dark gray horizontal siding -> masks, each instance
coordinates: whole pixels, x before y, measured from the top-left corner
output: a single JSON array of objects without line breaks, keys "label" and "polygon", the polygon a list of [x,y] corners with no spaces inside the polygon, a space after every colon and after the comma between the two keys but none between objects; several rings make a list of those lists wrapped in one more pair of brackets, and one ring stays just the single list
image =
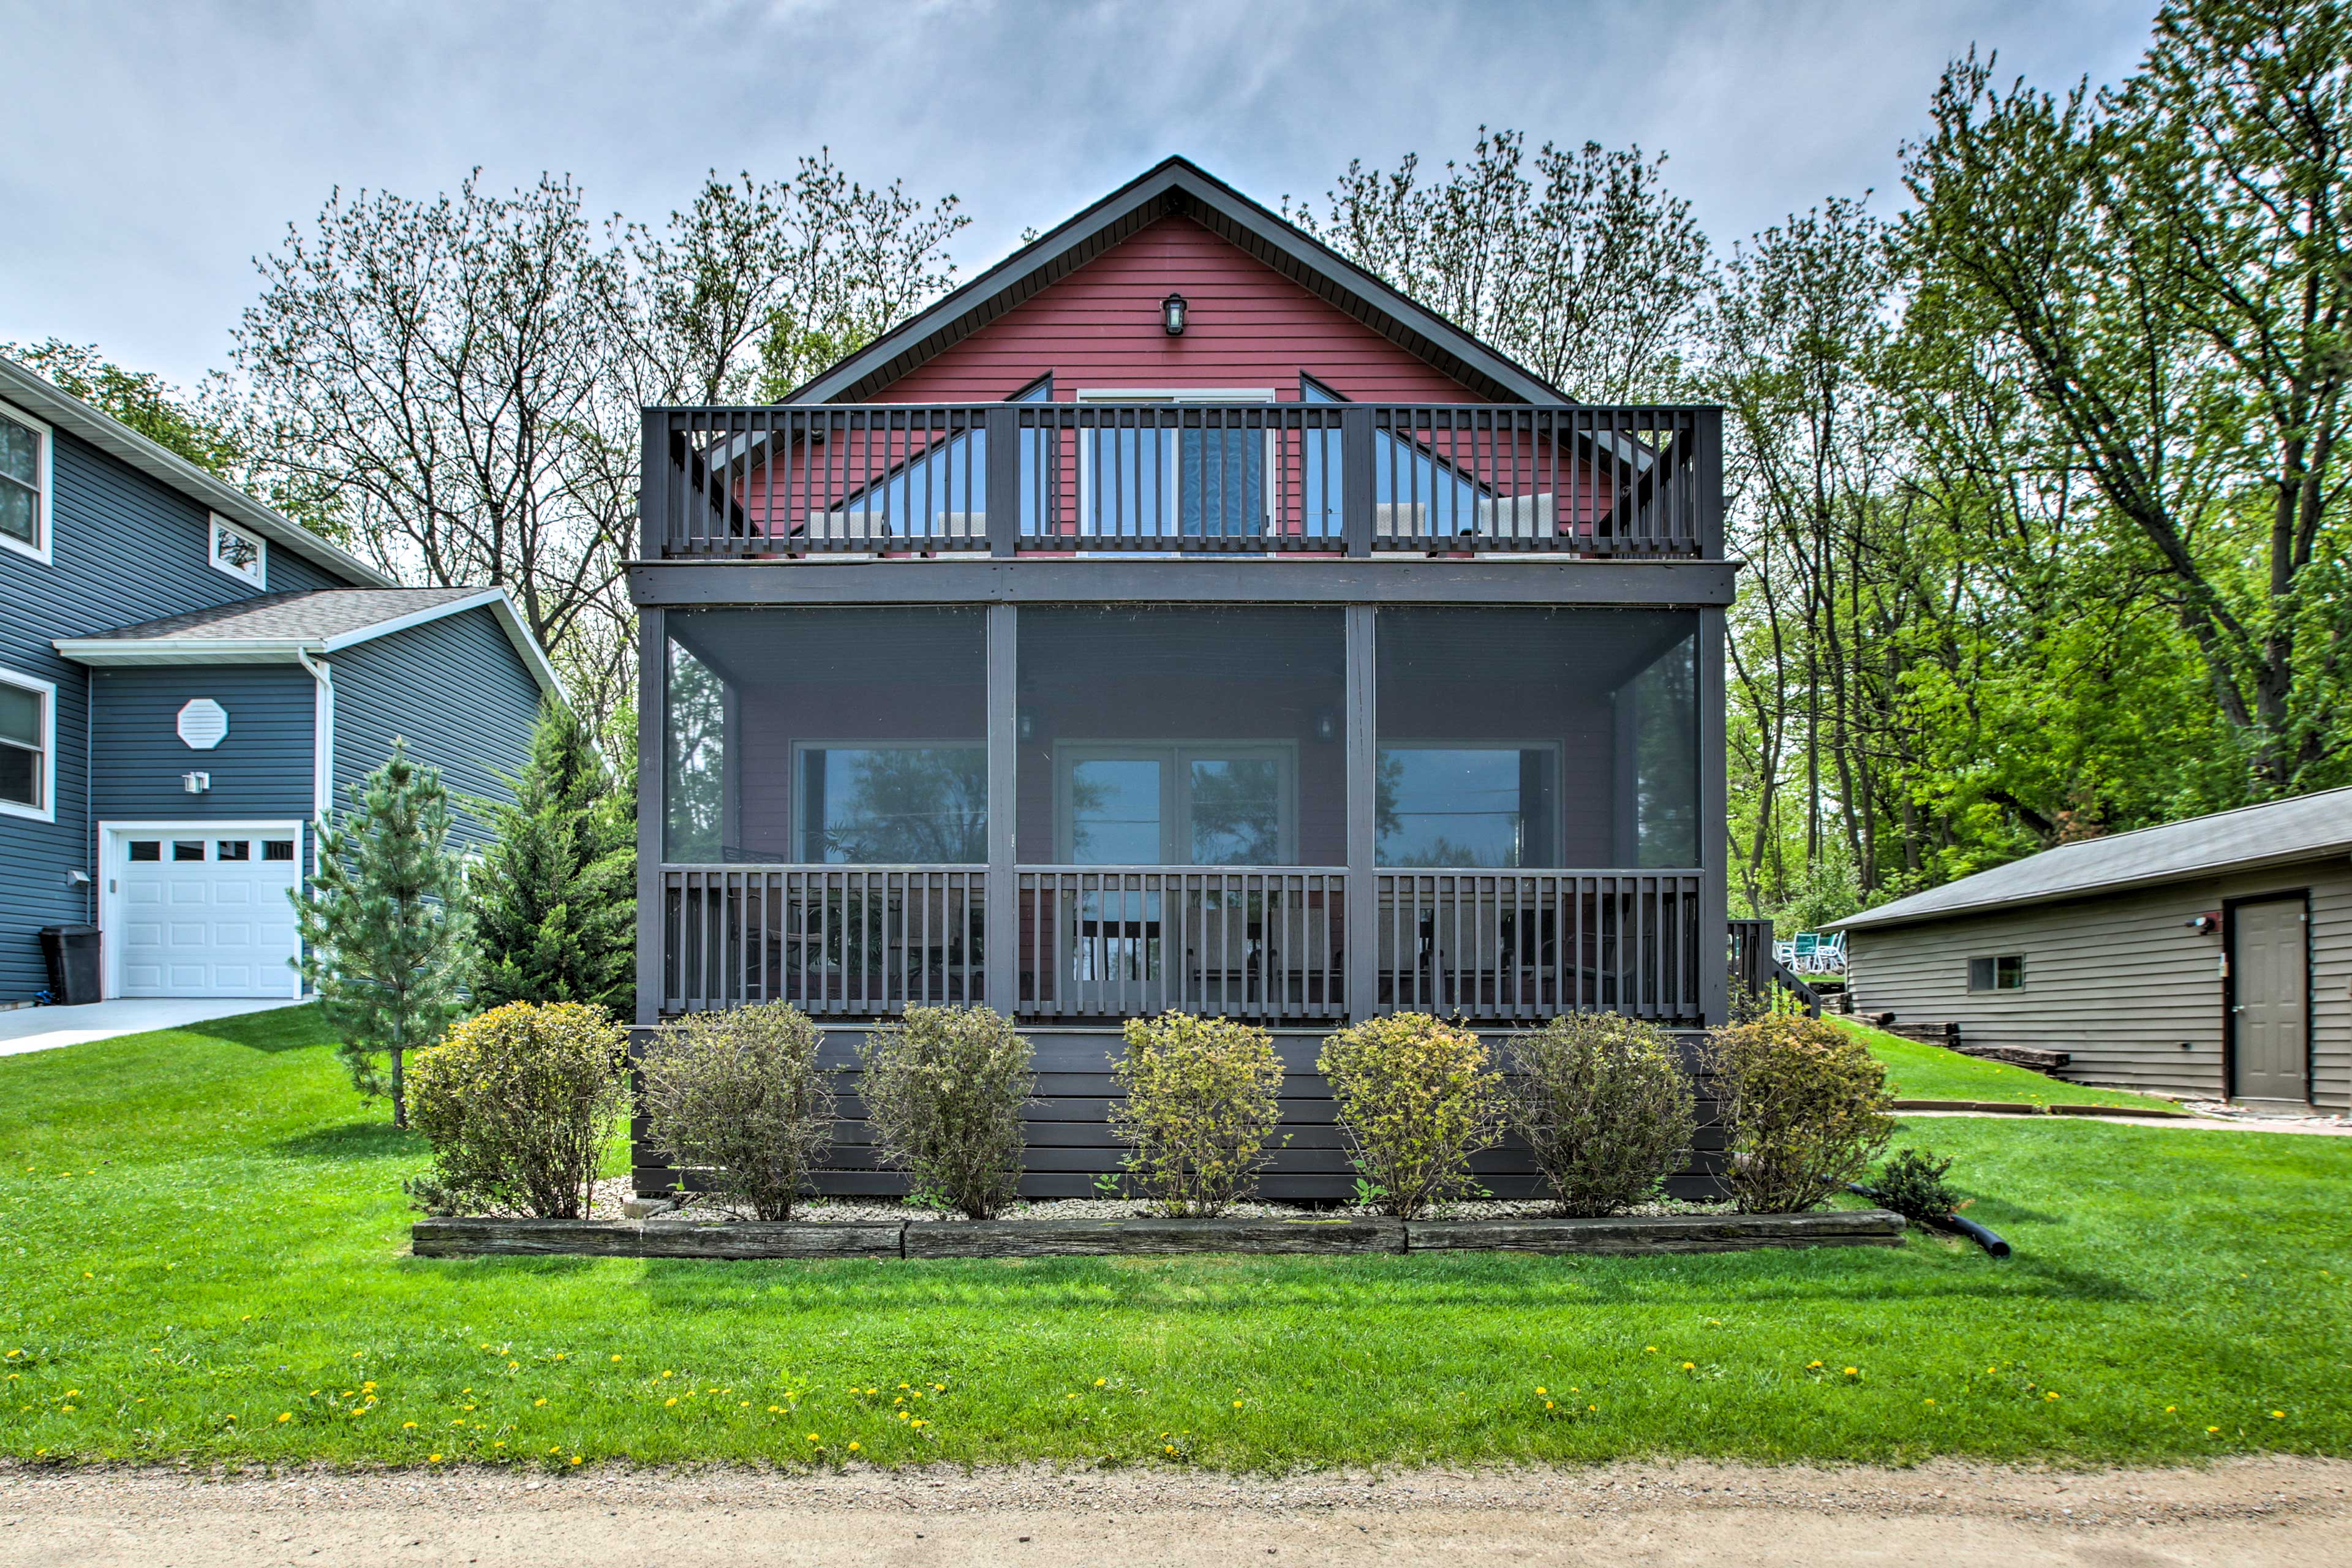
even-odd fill
[{"label": "dark gray horizontal siding", "polygon": [[396,737],[406,741],[411,755],[439,769],[452,795],[461,839],[478,843],[487,832],[464,797],[511,799],[511,791],[499,775],[519,773],[526,759],[541,698],[539,687],[491,609],[486,607],[450,616],[347,648],[331,660],[335,700],[333,775],[337,813],[349,809],[352,785],[383,764]]},{"label": "dark gray horizontal siding", "polygon": [[[307,672],[294,665],[228,665],[93,670],[93,753],[100,763],[92,786],[92,805],[98,820],[268,818],[306,821],[313,815],[315,684]],[[200,697],[216,700],[228,713],[228,736],[216,747],[204,752],[188,747],[177,735],[177,716],[184,704]],[[211,788],[204,795],[186,794],[182,776],[192,770],[208,773]]]},{"label": "dark gray horizontal siding", "polygon": [[[1128,1150],[1110,1134],[1109,1113],[1119,1100],[1111,1069],[1125,1043],[1116,1030],[1031,1030],[1036,1099],[1024,1112],[1024,1197],[1094,1197],[1096,1175],[1117,1173]],[[1274,1141],[1289,1140],[1276,1152],[1257,1187],[1268,1198],[1328,1203],[1352,1198],[1356,1178],[1329,1088],[1314,1067],[1325,1037],[1315,1031],[1276,1031],[1272,1037],[1286,1073],[1279,1097],[1282,1118]],[[822,1195],[904,1195],[908,1187],[903,1174],[880,1168],[873,1152],[874,1136],[857,1091],[857,1053],[868,1031],[850,1026],[825,1030],[821,1063],[841,1072],[835,1137],[815,1186]],[[1701,1081],[1700,1126],[1691,1161],[1669,1185],[1678,1197],[1713,1196],[1718,1193],[1723,1141],[1714,1100]],[[1525,1144],[1515,1137],[1472,1158],[1471,1166],[1480,1184],[1499,1198],[1537,1195],[1542,1184]],[[642,1117],[633,1121],[636,1191],[649,1193],[671,1190],[678,1176],[649,1143]],[[1698,1036],[1681,1036],[1686,1060],[1695,1063]],[[1488,1035],[1489,1043],[1507,1048],[1507,1035]]]},{"label": "dark gray horizontal siding", "polygon": [[[2184,1096],[2216,1097],[2223,1092],[2224,1011],[2221,934],[2198,934],[2188,923],[2199,914],[2221,910],[2225,900],[2307,887],[2311,894],[2313,1046],[2317,1103],[2342,1108],[2352,1089],[2352,867],[2332,861],[1886,929],[1851,932],[1852,984],[1858,1012],[1895,1012],[1900,1023],[1961,1026],[1963,1038],[1983,1044],[2054,1048],[2070,1053],[2069,1079]],[[1966,987],[1969,956],[2024,955],[2027,985],[2015,992],[1971,993]]]},{"label": "dark gray horizontal siding", "polygon": [[[28,998],[47,984],[35,935],[42,925],[95,920],[94,893],[67,885],[69,870],[95,870],[95,831],[88,789],[89,672],[57,657],[50,642],[249,597],[255,590],[208,564],[207,509],[66,432],[55,433],[50,563],[0,549],[0,666],[58,685],[56,822],[48,825],[0,816],[0,1001]],[[270,548],[268,585],[274,590],[351,585],[289,551]]]}]

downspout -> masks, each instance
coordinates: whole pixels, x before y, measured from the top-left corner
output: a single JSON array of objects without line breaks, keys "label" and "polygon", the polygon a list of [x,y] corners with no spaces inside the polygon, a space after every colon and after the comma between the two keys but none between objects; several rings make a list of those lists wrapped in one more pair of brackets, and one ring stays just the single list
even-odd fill
[{"label": "downspout", "polygon": [[314,679],[313,767],[313,824],[310,836],[310,856],[313,875],[317,871],[320,832],[331,812],[333,787],[334,692],[330,664],[314,658],[307,649],[297,647],[294,658]]}]

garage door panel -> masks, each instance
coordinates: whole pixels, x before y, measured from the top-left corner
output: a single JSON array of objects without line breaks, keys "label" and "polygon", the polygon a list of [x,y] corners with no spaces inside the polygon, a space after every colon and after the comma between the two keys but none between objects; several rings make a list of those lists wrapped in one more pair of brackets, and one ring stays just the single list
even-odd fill
[{"label": "garage door panel", "polygon": [[[199,996],[240,997],[290,995],[295,984],[288,962],[299,951],[294,911],[288,895],[298,884],[297,862],[236,858],[240,844],[251,857],[250,840],[194,840],[186,828],[115,833],[110,862],[118,870],[116,932],[107,932],[118,994],[129,996]],[[162,840],[162,848],[130,861],[128,843]]]}]

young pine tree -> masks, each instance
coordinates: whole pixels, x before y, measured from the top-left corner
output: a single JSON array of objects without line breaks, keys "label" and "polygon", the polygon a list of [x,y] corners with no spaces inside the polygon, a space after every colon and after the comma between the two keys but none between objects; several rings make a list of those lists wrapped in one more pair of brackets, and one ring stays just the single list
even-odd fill
[{"label": "young pine tree", "polygon": [[[341,1042],[338,1048],[362,1096],[390,1095],[395,1127],[407,1125],[403,1078],[403,1053],[434,1044],[460,1010],[469,947],[463,864],[446,846],[452,822],[447,795],[436,770],[415,763],[397,738],[384,765],[352,788],[354,805],[337,825],[322,819],[319,826],[320,868],[294,898],[305,949],[298,965]],[[379,1076],[378,1058],[389,1056],[389,1078]]]},{"label": "young pine tree", "polygon": [[604,1006],[624,1020],[634,1016],[635,828],[625,798],[598,752],[585,723],[571,708],[551,701],[542,710],[523,773],[510,780],[515,800],[480,804],[497,836],[473,876],[473,916],[480,953],[474,994],[479,1004],[579,1002]]}]

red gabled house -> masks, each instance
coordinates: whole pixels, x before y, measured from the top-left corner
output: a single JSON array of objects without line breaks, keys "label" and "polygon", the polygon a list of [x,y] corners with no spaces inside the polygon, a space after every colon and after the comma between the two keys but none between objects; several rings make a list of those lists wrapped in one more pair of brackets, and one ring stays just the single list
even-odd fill
[{"label": "red gabled house", "polygon": [[[1733,574],[1721,551],[1720,418],[1713,408],[1582,405],[1184,160],[1169,159],[770,407],[646,410],[643,550],[629,576],[642,620],[640,1026],[690,1010],[783,998],[854,1036],[912,1003],[984,1002],[1031,1027],[1045,1076],[1027,1189],[1079,1193],[1117,1152],[1068,1127],[1097,1121],[1122,1018],[1171,1008],[1247,1017],[1275,1028],[1295,1074],[1309,1073],[1318,1035],[1349,1019],[1412,1008],[1498,1027],[1600,1007],[1696,1028],[1727,1013],[1721,644]],[[1325,1106],[1267,1180],[1274,1194],[1337,1196],[1348,1180]],[[886,1190],[887,1174],[845,1168],[827,1190]],[[1499,1192],[1525,1177],[1506,1151],[1487,1175]]]}]

